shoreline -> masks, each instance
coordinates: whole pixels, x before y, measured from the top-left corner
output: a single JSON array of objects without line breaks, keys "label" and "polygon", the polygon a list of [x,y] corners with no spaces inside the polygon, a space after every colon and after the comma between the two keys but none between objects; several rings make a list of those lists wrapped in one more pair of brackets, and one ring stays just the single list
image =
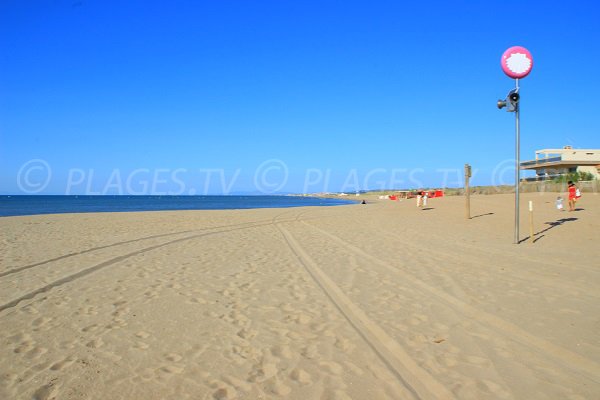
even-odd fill
[{"label": "shoreline", "polygon": [[53,214],[68,214],[106,212],[138,212],[200,210],[228,210],[274,208],[287,208],[311,206],[334,206],[352,204],[352,200],[334,198],[330,199],[325,199],[315,196],[300,197],[280,195],[243,196],[239,195],[231,196],[83,196],[73,195],[65,196],[57,195],[49,196],[0,196],[0,217]]}]

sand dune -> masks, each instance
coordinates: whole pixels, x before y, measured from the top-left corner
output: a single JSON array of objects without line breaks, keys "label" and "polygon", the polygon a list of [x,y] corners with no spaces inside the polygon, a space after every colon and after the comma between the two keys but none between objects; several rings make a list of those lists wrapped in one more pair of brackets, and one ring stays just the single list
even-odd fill
[{"label": "sand dune", "polygon": [[590,193],[581,199],[576,212],[558,212],[553,206],[554,193],[523,195],[521,238],[529,236],[526,201],[534,201],[534,243],[513,244],[513,195],[474,196],[471,200],[473,219],[464,219],[464,200],[458,196],[430,200],[427,209],[418,209],[413,201],[368,200],[368,205],[279,209],[52,215],[0,218],[0,341],[0,397],[4,399],[569,399],[600,399],[600,196]]}]

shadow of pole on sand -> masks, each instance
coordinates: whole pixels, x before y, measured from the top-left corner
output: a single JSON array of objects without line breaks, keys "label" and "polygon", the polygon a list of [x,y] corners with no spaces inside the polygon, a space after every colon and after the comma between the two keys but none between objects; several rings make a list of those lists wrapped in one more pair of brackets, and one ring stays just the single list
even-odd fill
[{"label": "shadow of pole on sand", "polygon": [[489,212],[487,213],[481,214],[471,217],[471,219],[472,219],[476,218],[490,215],[494,215],[494,213],[493,212]]},{"label": "shadow of pole on sand", "polygon": [[[578,218],[572,217],[569,218],[562,218],[556,221],[550,222],[545,222],[545,225],[549,225],[548,227],[534,234],[535,240],[534,238],[534,243],[546,235],[541,235],[544,233],[558,226],[562,225],[567,222],[576,221],[578,220]],[[519,241],[519,243],[524,242],[530,240],[531,236],[529,236]]]}]

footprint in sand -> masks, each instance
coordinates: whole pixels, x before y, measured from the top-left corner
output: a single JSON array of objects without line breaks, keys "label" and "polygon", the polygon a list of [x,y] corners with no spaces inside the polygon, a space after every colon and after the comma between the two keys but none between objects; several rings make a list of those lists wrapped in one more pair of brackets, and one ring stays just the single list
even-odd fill
[{"label": "footprint in sand", "polygon": [[19,379],[19,375],[12,373],[5,373],[0,376],[0,385],[3,387],[7,387],[15,382]]},{"label": "footprint in sand", "polygon": [[234,388],[226,386],[227,387],[221,387],[216,390],[212,395],[213,399],[218,400],[225,400],[234,399],[238,398],[236,390]]},{"label": "footprint in sand", "polygon": [[281,381],[275,379],[269,382],[268,382],[266,386],[269,391],[275,394],[280,396],[284,396],[288,395],[291,391],[291,388],[282,383]]},{"label": "footprint in sand", "polygon": [[276,375],[279,371],[275,363],[267,362],[262,364],[262,366],[259,371],[263,378],[267,379],[272,377]]},{"label": "footprint in sand", "polygon": [[193,297],[186,302],[189,304],[205,304],[208,302],[202,298],[197,297]]},{"label": "footprint in sand", "polygon": [[159,367],[159,371],[164,373],[171,374],[178,374],[182,372],[183,372],[184,368],[183,366],[173,365],[167,365],[169,366],[164,366],[160,368]]},{"label": "footprint in sand", "polygon": [[183,357],[181,355],[174,353],[170,353],[165,356],[165,358],[169,361],[176,362],[180,361]]},{"label": "footprint in sand", "polygon": [[54,319],[47,317],[41,317],[32,321],[32,324],[31,324],[36,330],[40,330],[48,325],[48,323],[52,321]]},{"label": "footprint in sand", "polygon": [[241,284],[239,287],[239,289],[243,291],[247,291],[251,289],[256,283],[257,282],[249,282],[247,283]]},{"label": "footprint in sand", "polygon": [[307,325],[312,321],[312,317],[310,315],[300,312],[299,313],[295,313],[288,315],[287,314],[286,320],[288,321],[292,321],[302,325]]},{"label": "footprint in sand", "polygon": [[290,313],[296,310],[295,309],[290,303],[281,303],[279,307],[283,312]]},{"label": "footprint in sand", "polygon": [[22,353],[26,353],[34,349],[35,345],[36,342],[32,340],[26,340],[22,342],[13,350],[13,352],[18,354]]},{"label": "footprint in sand", "polygon": [[66,305],[72,300],[70,297],[66,296],[58,298],[55,302],[54,300],[54,305],[61,307]]},{"label": "footprint in sand", "polygon": [[39,314],[39,312],[35,307],[31,305],[29,305],[22,307],[20,310],[23,312],[34,315],[37,314]]},{"label": "footprint in sand", "polygon": [[348,361],[347,361],[343,364],[346,366],[346,370],[348,370],[358,376],[362,376],[365,372],[365,371],[356,365]]},{"label": "footprint in sand", "polygon": [[244,339],[249,340],[253,339],[258,333],[257,331],[250,329],[242,328],[236,335]]},{"label": "footprint in sand", "polygon": [[299,324],[305,325],[309,324],[312,319],[313,318],[309,315],[307,314],[301,313],[297,315],[296,320]]},{"label": "footprint in sand", "polygon": [[85,306],[87,307],[83,307],[81,313],[82,311],[83,315],[96,315],[98,314],[97,307],[93,306]]},{"label": "footprint in sand", "polygon": [[248,382],[238,378],[231,376],[225,376],[221,379],[227,383],[232,386],[237,390],[245,392],[250,392],[252,389],[252,385]]},{"label": "footprint in sand", "polygon": [[318,364],[323,368],[323,369],[330,373],[334,375],[341,375],[343,371],[343,367],[339,364],[335,362],[331,361],[323,361]]},{"label": "footprint in sand", "polygon": [[71,365],[77,360],[73,357],[69,357],[61,361],[57,362],[50,367],[51,370],[55,371],[59,371],[70,366]]},{"label": "footprint in sand", "polygon": [[304,370],[299,368],[296,368],[291,372],[290,377],[293,380],[303,385],[307,385],[312,383],[311,375]]},{"label": "footprint in sand", "polygon": [[158,297],[158,291],[153,290],[149,290],[144,293],[145,297],[149,300],[153,299],[157,297]]},{"label": "footprint in sand", "polygon": [[[135,345],[134,346],[135,348],[144,350],[149,348],[150,346],[146,343],[142,341],[136,341]],[[148,333],[144,331],[139,331],[134,335],[138,338],[142,339],[146,339],[152,336]]]},{"label": "footprint in sand", "polygon": [[126,308],[121,308],[114,311],[111,315],[114,317],[119,317],[130,312],[130,308],[128,307],[124,307]]},{"label": "footprint in sand", "polygon": [[150,334],[144,331],[140,331],[136,333],[135,336],[139,338],[145,339],[151,336]]},{"label": "footprint in sand", "polygon": [[182,287],[182,285],[178,283],[171,283],[166,286],[166,287],[172,289],[181,289]]},{"label": "footprint in sand", "polygon": [[289,346],[285,345],[278,345],[271,348],[271,352],[274,356],[287,359],[291,359],[293,358],[293,354]]},{"label": "footprint in sand", "polygon": [[304,301],[307,297],[308,296],[304,293],[297,292],[293,292],[292,296],[297,300],[300,301]]},{"label": "footprint in sand", "polygon": [[238,311],[233,311],[230,313],[230,317],[238,326],[242,326],[246,324],[250,321],[248,317]]},{"label": "footprint in sand", "polygon": [[316,345],[312,344],[312,345],[307,346],[301,353],[305,358],[312,359],[316,358],[319,354],[318,349]]},{"label": "footprint in sand", "polygon": [[256,382],[260,383],[265,381],[276,376],[280,372],[276,364],[271,362],[263,362],[260,367],[250,374],[248,381],[252,382]]},{"label": "footprint in sand", "polygon": [[350,353],[355,347],[355,345],[350,341],[344,338],[338,337],[336,340],[335,345],[336,347],[345,352]]},{"label": "footprint in sand", "polygon": [[321,399],[326,400],[352,400],[352,398],[342,390],[327,390],[321,397]]},{"label": "footprint in sand", "polygon": [[60,342],[58,347],[61,349],[74,349],[74,348],[79,346],[80,344],[81,343],[77,340],[73,340],[71,341],[62,341]]},{"label": "footprint in sand", "polygon": [[138,377],[144,381],[150,381],[155,379],[155,372],[153,369],[149,368],[142,368],[137,372]]},{"label": "footprint in sand", "polygon": [[326,329],[322,334],[323,336],[328,337],[334,338],[336,335],[335,331],[331,329]]},{"label": "footprint in sand", "polygon": [[126,326],[129,324],[124,320],[119,318],[115,318],[111,324],[106,325],[106,328],[110,330],[111,329],[118,329]]},{"label": "footprint in sand", "polygon": [[149,348],[150,347],[147,343],[141,342],[136,342],[136,344],[134,346],[135,348],[145,350]]},{"label": "footprint in sand", "polygon": [[255,359],[259,357],[261,353],[256,348],[249,346],[233,346],[232,349],[232,353],[235,354],[244,359],[249,360]]},{"label": "footprint in sand", "polygon": [[55,383],[52,382],[48,384],[41,387],[36,390],[32,397],[33,400],[49,400],[54,399],[57,397],[58,387],[53,384]]},{"label": "footprint in sand", "polygon": [[327,325],[323,323],[314,323],[310,326],[312,330],[318,333],[319,332],[321,332],[327,328]]},{"label": "footprint in sand", "polygon": [[100,338],[96,338],[96,339],[89,341],[86,345],[87,347],[96,349],[102,347],[104,344],[103,340]]},{"label": "footprint in sand", "polygon": [[416,326],[421,324],[422,323],[427,321],[428,319],[429,318],[425,315],[419,314],[415,314],[411,316],[411,317],[408,321],[411,325]]},{"label": "footprint in sand", "polygon": [[98,325],[97,324],[94,324],[90,325],[81,329],[82,332],[92,332],[98,329]]},{"label": "footprint in sand", "polygon": [[9,337],[8,339],[10,343],[18,343],[32,340],[32,336],[27,333],[20,333]]},{"label": "footprint in sand", "polygon": [[35,346],[35,342],[31,336],[27,333],[21,333],[16,335],[15,335],[8,338],[10,344],[11,343],[17,345],[13,351],[18,354],[21,353],[25,353],[31,351]]},{"label": "footprint in sand", "polygon": [[49,350],[43,347],[37,346],[26,353],[27,357],[31,359],[35,359],[46,353]]}]

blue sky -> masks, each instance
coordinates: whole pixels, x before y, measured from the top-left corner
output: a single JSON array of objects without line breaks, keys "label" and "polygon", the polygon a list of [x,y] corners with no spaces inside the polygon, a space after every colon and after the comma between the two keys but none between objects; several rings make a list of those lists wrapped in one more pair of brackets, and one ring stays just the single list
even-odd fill
[{"label": "blue sky", "polygon": [[398,1],[193,1],[5,0],[0,3],[0,194],[195,194],[345,191],[382,188],[459,186],[463,163],[470,163],[475,173],[471,184],[514,184],[514,116],[494,106],[515,84],[500,70],[500,56],[509,46],[522,45],[534,55],[533,72],[521,82],[521,159],[533,159],[535,149],[562,147],[599,148],[600,44],[600,6],[593,1],[573,1],[518,2],[451,1],[404,2]]}]

